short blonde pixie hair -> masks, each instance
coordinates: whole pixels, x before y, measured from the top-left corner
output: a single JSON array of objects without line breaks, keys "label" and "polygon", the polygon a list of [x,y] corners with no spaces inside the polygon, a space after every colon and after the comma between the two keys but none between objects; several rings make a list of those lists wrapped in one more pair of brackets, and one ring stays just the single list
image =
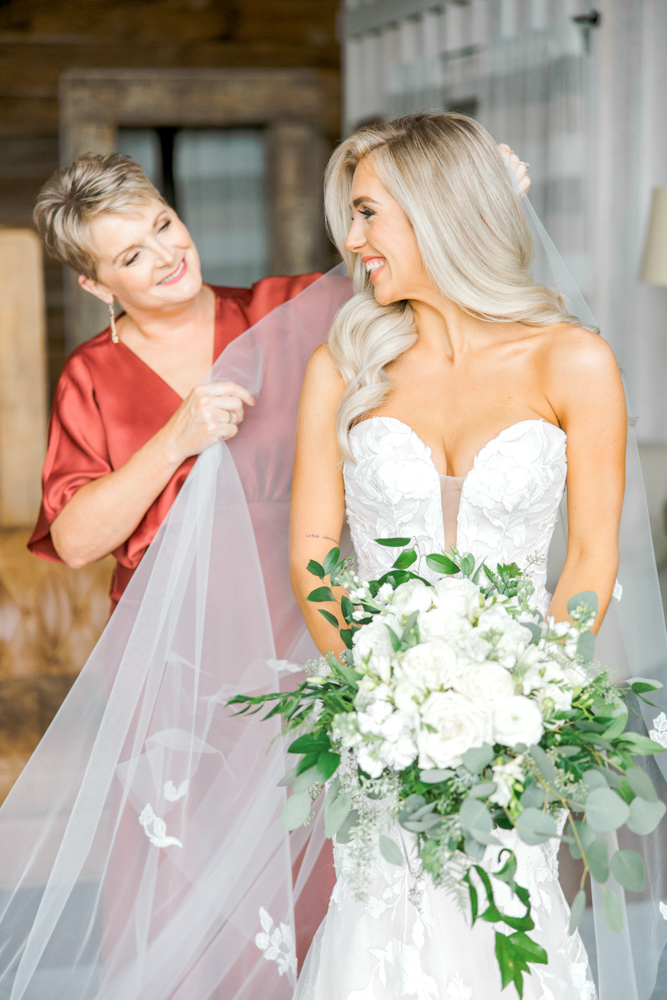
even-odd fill
[{"label": "short blonde pixie hair", "polygon": [[33,215],[34,221],[44,246],[48,253],[80,274],[96,280],[96,253],[90,237],[90,221],[100,213],[124,213],[137,204],[144,204],[156,199],[166,204],[161,194],[149,180],[139,165],[128,156],[117,153],[103,154],[86,153],[80,156],[68,167],[57,170],[39,192]]}]

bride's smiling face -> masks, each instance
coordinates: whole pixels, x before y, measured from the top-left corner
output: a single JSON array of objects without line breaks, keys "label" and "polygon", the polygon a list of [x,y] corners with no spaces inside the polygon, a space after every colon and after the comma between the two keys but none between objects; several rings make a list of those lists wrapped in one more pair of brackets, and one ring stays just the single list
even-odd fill
[{"label": "bride's smiling face", "polygon": [[345,244],[346,249],[361,256],[373,285],[377,302],[382,305],[404,300],[413,300],[432,295],[433,289],[420,253],[414,229],[404,210],[379,179],[368,160],[364,159],[358,165],[354,173],[350,204],[352,220]]}]

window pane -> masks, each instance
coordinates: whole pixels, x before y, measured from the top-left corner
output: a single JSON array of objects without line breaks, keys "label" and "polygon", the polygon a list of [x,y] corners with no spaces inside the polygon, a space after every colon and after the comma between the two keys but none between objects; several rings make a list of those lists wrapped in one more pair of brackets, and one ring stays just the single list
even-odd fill
[{"label": "window pane", "polygon": [[267,216],[265,198],[265,159],[264,136],[262,130],[183,130],[177,134],[174,149],[174,172],[177,202],[179,213],[188,227],[200,254],[204,279],[213,284],[247,286],[265,275],[267,270],[268,246]]},{"label": "window pane", "polygon": [[117,151],[129,156],[142,167],[143,171],[152,183],[160,190],[162,183],[162,169],[161,154],[158,136],[154,129],[119,129],[117,137]]}]

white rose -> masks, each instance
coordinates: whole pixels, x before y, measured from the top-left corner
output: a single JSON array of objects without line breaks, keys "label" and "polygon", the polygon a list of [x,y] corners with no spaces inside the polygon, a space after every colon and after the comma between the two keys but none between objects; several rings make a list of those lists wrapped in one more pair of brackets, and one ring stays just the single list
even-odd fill
[{"label": "white rose", "polygon": [[478,629],[472,629],[472,630],[456,637],[456,646],[464,658],[470,661],[478,663],[484,662],[489,654],[493,650],[491,644],[481,636]]},{"label": "white rose", "polygon": [[570,710],[572,703],[572,689],[567,685],[548,684],[537,691],[536,695],[537,701],[543,713],[548,714],[554,711]]},{"label": "white rose", "polygon": [[503,764],[493,766],[493,778],[497,786],[496,791],[488,798],[493,802],[503,807],[508,806],[511,800],[514,783],[523,780],[523,770],[522,765],[523,759],[523,755],[518,757]]},{"label": "white rose", "polygon": [[429,587],[420,580],[410,580],[396,587],[393,599],[392,606],[395,613],[400,616],[408,616],[414,612],[426,612],[432,605],[433,588]]},{"label": "white rose", "polygon": [[394,770],[400,771],[410,766],[416,758],[418,751],[417,746],[409,732],[404,730],[400,737],[394,741],[386,741],[382,744],[381,753],[381,757],[384,761],[386,766]]},{"label": "white rose", "polygon": [[[526,695],[555,681],[561,681],[565,679],[564,673],[559,664],[552,660],[544,660],[535,663],[527,669],[522,678],[522,685],[523,693]],[[521,662],[525,662],[525,654]]]},{"label": "white rose", "polygon": [[419,714],[419,707],[424,699],[426,692],[425,688],[415,680],[411,678],[398,679],[394,687],[393,698],[396,708],[406,716],[413,720],[417,719]]},{"label": "white rose", "polygon": [[401,660],[396,672],[401,677],[410,679],[421,684],[431,691],[435,691],[452,686],[454,679],[457,674],[457,661],[456,654],[452,647],[442,639],[435,639],[427,642],[422,642],[406,651]]},{"label": "white rose", "polygon": [[434,732],[424,726],[418,733],[419,765],[423,768],[442,768],[461,765],[463,753],[472,747],[480,746],[492,740],[492,721],[490,713],[486,706],[475,705],[458,692],[433,692],[426,700],[421,710],[422,722],[433,728]]},{"label": "white rose", "polygon": [[441,578],[433,585],[433,604],[448,615],[454,617],[467,617],[470,611],[471,601],[479,606],[480,592],[479,586],[467,578]]},{"label": "white rose", "polygon": [[573,662],[563,669],[563,675],[565,679],[573,688],[586,686],[589,682],[589,678],[585,668],[581,665]]},{"label": "white rose", "polygon": [[516,695],[494,706],[493,719],[494,741],[512,747],[520,743],[530,746],[538,743],[543,733],[543,723],[542,716],[539,706],[533,701],[521,695]]},{"label": "white rose", "polygon": [[493,657],[504,666],[511,670],[532,639],[532,634],[528,628],[522,625],[508,614],[502,606],[495,605],[480,615],[478,622],[478,630],[489,638],[493,646]]},{"label": "white rose", "polygon": [[476,664],[462,672],[455,680],[454,688],[474,702],[489,702],[494,703],[505,700],[515,694],[514,684],[511,674],[498,663],[490,661],[480,664]]},{"label": "white rose", "polygon": [[424,640],[438,637],[447,638],[459,635],[472,629],[472,625],[468,618],[452,614],[442,609],[436,607],[428,611],[420,614],[418,620],[420,638]]},{"label": "white rose", "polygon": [[362,745],[356,751],[356,759],[360,768],[372,778],[377,778],[381,776],[385,766],[384,762],[380,758],[381,743],[377,743],[370,745]]},{"label": "white rose", "polygon": [[378,700],[369,705],[364,712],[357,712],[357,723],[360,732],[365,735],[381,735],[383,726],[393,713],[393,708],[389,702],[382,700]]},{"label": "white rose", "polygon": [[[355,666],[362,667],[373,670],[376,657],[389,658],[394,654],[387,625],[400,632],[401,628],[397,620],[392,616],[383,615],[356,631],[353,637],[353,658]],[[381,665],[384,666],[384,660],[380,660]]]}]

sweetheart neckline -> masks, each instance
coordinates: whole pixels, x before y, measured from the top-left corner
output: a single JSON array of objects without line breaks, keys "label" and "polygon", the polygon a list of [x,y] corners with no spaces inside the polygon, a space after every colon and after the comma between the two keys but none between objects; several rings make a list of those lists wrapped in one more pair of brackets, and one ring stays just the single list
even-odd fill
[{"label": "sweetheart neckline", "polygon": [[428,459],[436,473],[442,479],[454,479],[461,480],[462,490],[466,481],[475,468],[477,461],[485,451],[500,438],[502,434],[523,424],[534,423],[544,423],[563,434],[567,441],[567,434],[563,429],[542,418],[533,418],[517,421],[504,428],[482,446],[473,458],[472,468],[462,477],[451,476],[439,473],[432,457],[432,450],[409,424],[396,417],[377,415],[366,418],[354,425],[350,432],[366,423],[377,420],[390,421],[397,423],[406,428],[422,445],[428,453]]}]

